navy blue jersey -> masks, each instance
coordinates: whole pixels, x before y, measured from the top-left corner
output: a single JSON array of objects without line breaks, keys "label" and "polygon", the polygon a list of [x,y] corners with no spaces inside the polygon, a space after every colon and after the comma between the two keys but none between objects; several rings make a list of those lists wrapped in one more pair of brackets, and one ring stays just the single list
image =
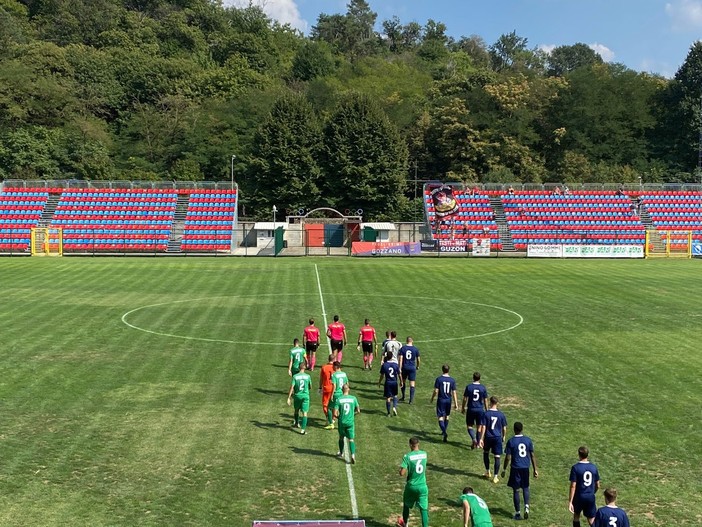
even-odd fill
[{"label": "navy blue jersey", "polygon": [[484,385],[475,382],[466,386],[463,396],[469,401],[468,407],[468,411],[485,411],[485,401],[488,397],[488,392]]},{"label": "navy blue jersey", "polygon": [[504,414],[498,410],[487,410],[483,415],[481,424],[486,427],[485,434],[485,438],[501,438],[503,428],[507,426],[507,420]]},{"label": "navy blue jersey", "polygon": [[617,507],[605,506],[597,510],[594,522],[592,527],[630,527],[628,516],[623,510]]},{"label": "navy blue jersey", "polygon": [[400,373],[399,368],[399,364],[394,361],[386,361],[381,365],[380,373],[385,376],[385,383],[388,384],[397,383]]},{"label": "navy blue jersey", "polygon": [[587,461],[581,461],[572,466],[570,474],[570,482],[576,484],[575,491],[575,499],[585,500],[590,499],[594,499],[597,487],[597,483],[600,479],[597,467],[594,464]]},{"label": "navy blue jersey", "polygon": [[400,349],[399,354],[402,358],[402,370],[416,370],[416,363],[417,359],[420,355],[419,349],[412,345],[405,345]]},{"label": "navy blue jersey", "polygon": [[522,435],[515,435],[508,440],[505,450],[506,455],[511,455],[511,468],[523,468],[528,469],[530,466],[530,455],[534,450],[532,441],[529,437]]},{"label": "navy blue jersey", "polygon": [[437,401],[444,401],[452,399],[452,394],[456,389],[456,384],[455,380],[451,377],[447,375],[440,375],[435,381],[434,389],[438,389],[438,397]]}]

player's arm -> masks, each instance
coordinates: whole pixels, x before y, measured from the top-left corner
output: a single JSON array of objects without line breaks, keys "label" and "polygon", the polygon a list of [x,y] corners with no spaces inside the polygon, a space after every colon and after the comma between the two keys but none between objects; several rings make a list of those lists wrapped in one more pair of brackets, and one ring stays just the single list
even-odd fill
[{"label": "player's arm", "polygon": [[294,384],[291,384],[288,394],[287,401],[287,405],[290,406],[291,404],[291,399],[293,392],[294,388]]},{"label": "player's arm", "polygon": [[576,483],[575,481],[571,481],[570,485],[569,494],[569,499],[568,508],[571,513],[574,513],[573,499],[574,499],[576,487]]},{"label": "player's arm", "polygon": [[417,355],[416,360],[416,370],[418,370],[420,366],[420,357],[421,356]]},{"label": "player's arm", "polygon": [[466,395],[464,395],[462,401],[461,411],[464,415],[466,413],[466,409],[468,400],[468,396]]},{"label": "player's arm", "polygon": [[507,426],[503,426],[502,431],[502,442],[504,442],[506,438],[507,432]]},{"label": "player's arm", "polygon": [[378,387],[382,386],[381,385],[382,379],[383,381],[384,374],[381,366],[381,370],[378,382]]},{"label": "player's arm", "polygon": [[538,475],[537,464],[534,452],[533,453],[533,449],[530,453],[530,457],[533,468],[533,474],[534,478],[538,478]]},{"label": "player's arm", "polygon": [[288,368],[288,372],[289,376],[292,376],[291,370],[292,368],[293,360],[291,356],[289,361]]},{"label": "player's arm", "polygon": [[459,407],[458,403],[456,390],[454,389],[452,392],[454,404],[454,407],[457,411]]},{"label": "player's arm", "polygon": [[506,469],[509,465],[510,467],[511,454],[509,448],[509,444],[508,446],[505,450],[505,456],[504,461],[502,466],[502,470],[501,477],[504,478],[506,473]]},{"label": "player's arm", "polygon": [[326,333],[327,338],[331,339],[331,331],[330,327],[328,327]]},{"label": "player's arm", "polygon": [[433,402],[435,398],[438,394],[438,388],[434,388],[430,401],[430,403],[434,403]]},{"label": "player's arm", "polygon": [[347,333],[345,329],[343,331],[343,344],[346,345],[347,345]]},{"label": "player's arm", "polygon": [[399,367],[400,371],[402,371],[404,360],[404,354],[398,352],[399,358]]},{"label": "player's arm", "polygon": [[465,527],[469,527],[470,523],[470,513],[471,511],[469,503],[465,500],[462,502],[463,506],[463,526]]},{"label": "player's arm", "polygon": [[362,340],[362,331],[359,330],[359,332],[357,344],[357,348],[360,349],[361,344]]},{"label": "player's arm", "polygon": [[305,331],[303,331],[303,335],[302,342],[303,347],[306,347],[307,341],[307,332]]}]

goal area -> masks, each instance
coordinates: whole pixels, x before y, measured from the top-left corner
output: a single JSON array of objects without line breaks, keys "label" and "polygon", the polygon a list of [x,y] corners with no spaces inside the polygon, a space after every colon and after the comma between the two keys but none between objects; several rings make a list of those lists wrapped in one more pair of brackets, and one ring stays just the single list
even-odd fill
[{"label": "goal area", "polygon": [[691,258],[692,252],[692,231],[686,230],[659,230],[655,229],[646,231],[646,249],[645,253],[647,258],[666,257]]}]

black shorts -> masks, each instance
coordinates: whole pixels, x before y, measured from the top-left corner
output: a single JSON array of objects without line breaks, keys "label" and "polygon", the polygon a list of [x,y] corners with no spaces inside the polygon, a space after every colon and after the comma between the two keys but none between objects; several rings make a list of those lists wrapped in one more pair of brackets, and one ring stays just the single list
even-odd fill
[{"label": "black shorts", "polygon": [[510,467],[510,472],[509,479],[507,485],[514,489],[520,489],[529,488],[530,468],[518,468]]},{"label": "black shorts", "polygon": [[331,345],[331,349],[334,351],[341,351],[343,348],[343,341],[341,340],[337,340],[331,339],[330,343]]},{"label": "black shorts", "polygon": [[373,342],[371,341],[364,341],[361,343],[362,349],[363,353],[372,353],[373,351]]},{"label": "black shorts", "polygon": [[308,341],[307,343],[306,341],[306,351],[309,352],[316,352],[319,346],[319,342],[312,342]]}]

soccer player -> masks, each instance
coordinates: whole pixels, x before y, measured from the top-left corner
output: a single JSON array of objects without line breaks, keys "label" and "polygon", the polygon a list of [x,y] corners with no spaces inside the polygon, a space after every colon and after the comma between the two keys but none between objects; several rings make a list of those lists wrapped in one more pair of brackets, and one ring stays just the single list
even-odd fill
[{"label": "soccer player", "polygon": [[589,524],[592,525],[596,514],[596,501],[595,496],[596,492],[600,487],[600,479],[597,467],[589,461],[589,449],[585,446],[581,446],[578,450],[579,462],[573,465],[570,472],[569,510],[573,515],[573,527],[580,527],[580,517],[581,513],[585,516]]},{"label": "soccer player", "polygon": [[594,520],[593,527],[630,527],[629,520],[626,512],[616,505],[617,493],[616,489],[611,487],[604,490],[604,494],[606,505],[598,509]]},{"label": "soccer player", "polygon": [[327,332],[326,331],[327,336],[330,340],[332,354],[334,354],[334,360],[341,363],[343,355],[342,351],[347,342],[347,337],[345,327],[343,323],[339,322],[339,315],[334,315],[332,323],[328,325]]},{"label": "soccer player", "polygon": [[420,350],[413,345],[413,338],[407,337],[405,345],[401,347],[398,353],[400,360],[399,361],[402,379],[402,386],[401,390],[402,394],[401,401],[405,401],[406,386],[409,381],[410,393],[409,404],[413,403],[415,392],[415,388],[416,374],[420,364]]},{"label": "soccer player", "polygon": [[[486,470],[485,477],[489,479],[493,478],[493,483],[499,482],[498,473],[500,468],[501,456],[503,452],[503,442],[506,436],[507,426],[507,420],[505,416],[498,408],[499,401],[494,395],[490,399],[490,408],[484,413],[479,430],[479,447],[483,448],[483,457],[484,465]],[[490,469],[490,454],[491,450],[494,456],[494,479]]]},{"label": "soccer player", "polygon": [[339,450],[336,456],[340,457],[344,457],[344,438],[348,439],[352,465],[356,463],[355,452],[355,414],[362,412],[356,397],[349,394],[349,384],[343,385],[343,394],[339,399],[338,406],[335,410],[335,414],[338,423],[339,443]]},{"label": "soccer player", "polygon": [[333,356],[331,353],[328,357],[328,362],[320,368],[320,372],[319,391],[322,396],[322,401],[323,411],[327,421],[327,426],[333,425],[333,412],[329,405],[334,391],[334,387],[331,378],[334,371],[334,363]]},{"label": "soccer player", "polygon": [[508,486],[513,489],[513,500],[515,511],[514,520],[522,520],[520,512],[520,497],[519,490],[522,490],[525,505],[524,510],[524,520],[528,519],[530,511],[530,490],[529,486],[530,468],[530,464],[533,468],[533,477],[537,478],[538,474],[533,444],[532,440],[527,436],[523,435],[523,425],[520,421],[513,424],[514,436],[508,440],[505,449],[505,460],[502,475],[504,479],[506,467],[510,466],[510,474],[508,482]]},{"label": "soccer player", "polygon": [[[338,361],[333,361],[333,368],[334,370],[331,376],[331,380],[333,388],[333,391],[330,408],[332,412],[334,416],[338,407],[338,400],[343,394],[343,387],[349,383],[347,375],[344,371],[341,370],[341,363]],[[326,429],[334,429],[334,421],[333,421],[324,428]]]},{"label": "soccer player", "polygon": [[303,330],[303,346],[305,347],[307,355],[307,363],[310,367],[310,371],[313,371],[316,364],[316,352],[319,346],[320,334],[319,328],[315,326],[315,322],[313,318],[309,318],[309,325]]},{"label": "soccer player", "polygon": [[364,370],[371,370],[374,356],[377,351],[378,346],[376,332],[375,328],[370,323],[369,319],[365,319],[364,326],[360,329],[358,339],[358,349],[362,348],[363,352]]},{"label": "soccer player", "polygon": [[487,403],[488,393],[486,387],[480,383],[481,375],[479,372],[473,372],[473,382],[467,385],[464,391],[462,406],[462,411],[466,416],[466,425],[468,433],[471,439],[471,450],[475,448],[478,443],[477,430],[481,423],[484,412],[487,411]]},{"label": "soccer player", "polygon": [[[300,372],[292,376],[291,384],[288,395],[287,403],[290,407],[292,398],[294,402],[294,417],[293,426],[301,428],[300,434],[306,434],[307,421],[308,419],[307,415],[309,410],[311,379],[310,375],[306,373],[306,365],[304,361],[300,364]],[[302,414],[301,420],[300,413]]]},{"label": "soccer player", "polygon": [[458,410],[458,405],[456,391],[456,382],[449,374],[450,369],[449,365],[445,364],[442,367],[442,375],[436,378],[433,391],[430,402],[433,402],[435,397],[437,398],[436,409],[436,413],[443,438],[444,443],[448,441],[447,431],[450,417],[452,399],[454,404],[455,409]]},{"label": "soccer player", "polygon": [[462,504],[463,522],[463,527],[468,527],[471,525],[474,527],[493,527],[488,507],[484,500],[475,494],[472,487],[465,487],[460,498]]},{"label": "soccer player", "polygon": [[306,361],[305,356],[305,349],[299,346],[299,339],[295,338],[293,342],[293,347],[289,351],[289,360],[288,371],[290,377],[300,372],[300,365]]},{"label": "soccer player", "polygon": [[419,439],[416,437],[411,437],[409,443],[411,451],[404,456],[400,468],[400,475],[407,477],[403,495],[403,508],[402,517],[397,523],[402,527],[407,526],[411,509],[416,506],[419,508],[422,521],[422,527],[429,527],[428,510],[428,489],[426,481],[427,453],[419,449]]},{"label": "soccer player", "polygon": [[391,352],[387,352],[383,363],[380,370],[380,376],[378,382],[378,387],[385,378],[384,391],[384,397],[386,401],[387,416],[390,416],[391,412],[396,416],[397,410],[398,381],[400,377],[400,371],[399,364],[393,358]]},{"label": "soccer player", "polygon": [[398,362],[398,353],[402,345],[397,339],[397,335],[396,331],[390,331],[390,338],[385,341],[383,345],[383,357],[385,357],[389,351],[391,353],[394,360]]}]

